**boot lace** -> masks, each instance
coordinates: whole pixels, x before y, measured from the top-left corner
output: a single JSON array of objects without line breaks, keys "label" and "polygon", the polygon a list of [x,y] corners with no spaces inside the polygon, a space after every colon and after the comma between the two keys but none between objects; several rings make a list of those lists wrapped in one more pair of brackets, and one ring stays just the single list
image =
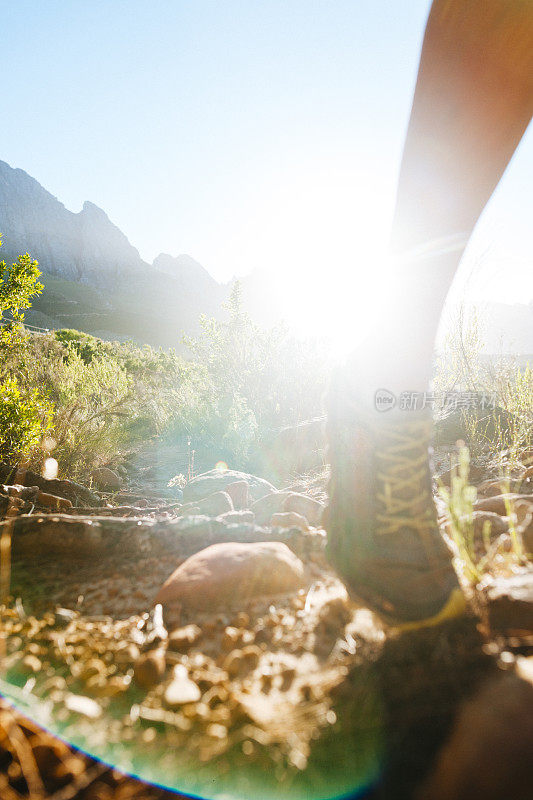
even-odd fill
[{"label": "boot lace", "polygon": [[428,477],[428,448],[432,427],[431,420],[418,420],[403,426],[396,426],[382,432],[380,446],[376,452],[378,467],[377,476],[379,487],[376,497],[382,510],[376,516],[378,534],[396,533],[402,527],[418,530],[421,535],[428,534],[434,526],[434,509]]}]

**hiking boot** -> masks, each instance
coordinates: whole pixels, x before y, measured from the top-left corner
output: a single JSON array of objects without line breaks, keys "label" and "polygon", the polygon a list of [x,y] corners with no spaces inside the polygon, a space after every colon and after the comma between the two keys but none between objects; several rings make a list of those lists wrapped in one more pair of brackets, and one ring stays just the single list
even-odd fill
[{"label": "hiking boot", "polygon": [[327,552],[330,562],[343,578],[350,593],[392,624],[418,627],[409,623],[434,624],[442,619],[461,614],[465,605],[448,549],[440,533],[433,499],[429,455],[433,425],[430,410],[382,412],[358,406],[344,376],[335,380],[330,392],[328,423],[329,458],[331,469],[328,508],[324,519],[328,537]]}]

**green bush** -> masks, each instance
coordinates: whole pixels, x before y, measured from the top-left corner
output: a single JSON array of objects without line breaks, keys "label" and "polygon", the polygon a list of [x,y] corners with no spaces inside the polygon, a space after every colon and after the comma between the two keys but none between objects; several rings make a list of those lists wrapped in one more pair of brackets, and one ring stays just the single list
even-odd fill
[{"label": "green bush", "polygon": [[[37,281],[41,273],[38,267],[38,262],[34,260],[27,253],[18,257],[17,261],[8,266],[5,261],[0,261],[0,351],[12,350],[22,343],[23,333],[24,310],[31,307],[31,298],[42,293],[44,286]],[[1,233],[0,235],[0,247],[2,246]],[[3,317],[6,312],[8,317]]]},{"label": "green bush", "polygon": [[329,355],[319,342],[297,340],[282,324],[267,329],[257,326],[243,309],[240,287],[237,280],[227,305],[228,317],[225,321],[204,317],[200,319],[201,332],[199,337],[183,337],[191,355],[193,372],[187,386],[180,389],[182,401],[176,406],[173,423],[176,434],[188,433],[195,448],[212,449],[215,459],[219,457],[240,468],[261,465],[258,456],[263,445],[280,429],[320,415],[323,410],[323,401],[331,364]]},{"label": "green bush", "polygon": [[9,462],[15,462],[30,455],[32,451],[39,447],[45,434],[50,428],[52,420],[53,408],[48,398],[41,394],[37,388],[29,389],[21,388],[15,376],[4,380],[0,385],[0,459]]},{"label": "green bush", "polygon": [[202,318],[200,336],[185,339],[191,356],[189,361],[173,352],[127,342],[106,342],[86,333],[70,329],[21,337],[21,346],[7,350],[0,364],[0,381],[15,379],[37,398],[44,393],[54,408],[50,435],[55,441],[54,453],[61,475],[83,479],[94,466],[120,463],[125,454],[140,447],[156,435],[172,447],[190,441],[190,447],[209,464],[223,459],[235,467],[248,467],[275,431],[319,414],[329,367],[328,357],[315,343],[297,341],[282,325],[263,330],[243,310],[237,282],[227,307],[229,314],[226,320]]},{"label": "green bush", "polygon": [[442,354],[437,359],[433,384],[434,390],[439,393],[463,391],[473,392],[495,398],[497,407],[493,414],[489,410],[480,414],[479,408],[466,408],[461,411],[462,423],[469,445],[472,458],[488,457],[498,462],[505,458],[517,463],[519,451],[533,442],[533,371],[529,365],[519,365],[514,357],[500,355],[483,358],[483,329],[477,308],[466,310],[462,305],[451,323]]},{"label": "green bush", "polygon": [[61,329],[54,332],[54,336],[66,349],[64,359],[68,360],[69,355],[72,351],[79,356],[85,364],[90,364],[93,359],[103,354],[102,342],[91,335],[72,329]]},{"label": "green bush", "polygon": [[55,410],[51,433],[56,443],[53,455],[58,461],[61,474],[81,478],[86,477],[88,470],[97,465],[119,463],[125,454],[166,429],[176,403],[177,387],[187,378],[190,368],[175,354],[137,346],[132,343],[105,342],[77,331],[64,330],[49,334],[31,335],[25,348],[9,361],[9,374],[16,374],[22,385],[42,387],[53,402]]}]

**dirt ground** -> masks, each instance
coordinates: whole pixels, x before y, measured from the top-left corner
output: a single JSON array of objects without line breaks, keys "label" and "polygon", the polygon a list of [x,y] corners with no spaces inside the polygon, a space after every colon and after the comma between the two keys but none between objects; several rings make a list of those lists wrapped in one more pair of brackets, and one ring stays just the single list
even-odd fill
[{"label": "dirt ground", "polygon": [[[193,796],[225,798],[302,798],[363,797],[392,800],[439,797],[425,789],[464,701],[533,651],[531,637],[497,635],[480,625],[475,602],[467,617],[433,628],[405,634],[385,628],[371,612],[349,600],[343,585],[324,560],[322,536],[298,533],[284,538],[302,560],[310,578],[306,587],[285,596],[254,600],[218,613],[183,613],[177,634],[168,635],[152,602],[159,587],[182,561],[214,539],[184,534],[168,549],[152,534],[135,549],[99,546],[94,552],[50,549],[43,524],[43,535],[27,547],[13,549],[10,601],[1,607],[2,661],[0,724],[0,797],[96,800],[177,797],[172,793],[124,776],[124,772]],[[129,517],[128,525],[164,535],[174,512],[160,510]],[[76,518],[83,525],[99,526],[96,517]],[[282,538],[278,531],[266,529],[263,538]],[[320,486],[307,486],[310,495],[320,497]],[[65,525],[49,515],[45,524]]]}]

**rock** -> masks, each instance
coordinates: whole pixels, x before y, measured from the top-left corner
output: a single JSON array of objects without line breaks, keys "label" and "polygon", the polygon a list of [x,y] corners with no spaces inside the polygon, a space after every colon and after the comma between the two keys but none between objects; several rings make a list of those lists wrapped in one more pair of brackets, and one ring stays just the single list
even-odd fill
[{"label": "rock", "polygon": [[74,620],[79,617],[79,613],[71,609],[70,609],[60,607],[55,610],[55,626],[65,628]]},{"label": "rock", "polygon": [[305,517],[312,526],[316,527],[321,526],[322,514],[325,507],[322,503],[307,495],[296,493],[291,493],[284,503],[283,507],[283,511],[290,512],[292,511]]},{"label": "rock", "polygon": [[[469,468],[469,477],[468,479],[470,484],[474,484],[484,479],[485,470],[473,464],[471,464]],[[436,476],[437,484],[442,483],[445,487],[450,487],[452,475],[457,475],[457,468],[452,468],[443,472]]]},{"label": "rock", "polygon": [[221,640],[221,650],[225,652],[231,651],[243,643],[244,636],[248,632],[240,628],[233,626],[227,626]]},{"label": "rock", "polygon": [[4,485],[0,486],[0,491],[6,494],[10,497],[17,497],[25,501],[32,502],[36,502],[39,494],[39,487],[35,486],[25,486],[18,484],[13,485]]},{"label": "rock", "polygon": [[496,441],[500,434],[508,432],[515,419],[514,415],[502,408],[497,406],[493,409],[488,408],[484,409],[479,405],[467,411],[461,408],[445,410],[435,422],[435,444],[439,446],[446,445],[454,445],[459,440],[463,440],[468,446],[472,436],[472,426],[471,421],[475,420],[477,434],[482,434],[487,440],[492,442]]},{"label": "rock", "polygon": [[270,525],[273,527],[290,528],[297,528],[304,531],[309,531],[309,525],[307,519],[303,516],[293,511],[289,511],[287,512],[281,512],[273,514],[270,521]]},{"label": "rock", "polygon": [[189,516],[181,517],[174,523],[172,523],[176,530],[191,536],[200,536],[209,535],[212,533],[214,520],[204,514],[194,514]]},{"label": "rock", "polygon": [[474,696],[463,704],[459,711],[450,736],[437,758],[436,765],[423,785],[415,795],[415,800],[499,800],[506,798],[517,800],[526,800],[531,797],[531,788],[533,784],[533,771],[531,755],[531,744],[533,740],[533,685],[515,674],[508,672],[488,681]]},{"label": "rock", "polygon": [[36,486],[43,491],[50,494],[68,499],[75,503],[80,502],[84,505],[89,506],[97,506],[101,504],[99,496],[90,490],[83,486],[70,480],[55,479],[47,479],[32,471],[21,468],[12,467],[6,464],[0,463],[0,483],[10,483],[13,481],[17,484],[32,488]]},{"label": "rock", "polygon": [[524,495],[509,493],[481,499],[474,503],[474,511],[492,512],[501,516],[506,516],[508,512],[508,505],[512,513],[516,513],[518,522],[522,522],[530,513],[533,513],[533,498],[528,495]]},{"label": "rock", "polygon": [[485,627],[493,633],[518,636],[533,633],[533,569],[528,570],[508,577],[501,577],[493,578],[489,584],[484,586],[480,593],[482,616]]},{"label": "rock", "polygon": [[226,485],[224,489],[231,498],[235,509],[248,509],[251,504],[249,485],[245,480],[241,480]]},{"label": "rock", "polygon": [[1,494],[0,497],[0,518],[12,518],[31,510],[31,506],[29,506],[27,502],[15,496],[8,496]]},{"label": "rock", "polygon": [[303,421],[296,425],[283,428],[277,432],[267,448],[266,457],[270,468],[280,475],[292,475],[309,471],[323,465],[326,447],[325,418],[316,418]]},{"label": "rock", "polygon": [[264,525],[269,523],[271,518],[274,513],[282,512],[286,501],[292,493],[287,491],[274,491],[253,503],[251,509],[254,514],[258,525]]},{"label": "rock", "polygon": [[142,654],[135,664],[134,671],[134,679],[137,685],[142,688],[148,690],[161,681],[164,675],[166,667],[166,663],[164,651],[160,648]]},{"label": "rock", "polygon": [[523,518],[519,524],[522,539],[525,552],[531,560],[533,556],[533,503],[528,512],[527,517]]},{"label": "rock", "polygon": [[[480,555],[484,544],[484,530],[486,525],[488,529],[488,537],[491,542],[503,533],[507,533],[509,529],[508,520],[504,517],[492,512],[484,511],[474,511],[471,518],[473,538],[476,549],[481,548]],[[446,522],[445,528],[449,536],[452,537],[452,526],[450,522]]]},{"label": "rock", "polygon": [[173,678],[166,688],[164,695],[164,700],[167,706],[172,708],[189,703],[198,702],[201,697],[201,692],[197,684],[190,679],[186,668],[181,664],[174,667]]},{"label": "rock", "polygon": [[157,595],[154,602],[163,604],[164,613],[176,603],[191,611],[213,610],[244,603],[257,597],[268,596],[296,591],[305,584],[303,564],[284,543],[276,542],[237,543],[232,542],[212,545],[193,555],[180,565],[167,580]]},{"label": "rock", "polygon": [[114,663],[118,665],[130,667],[135,665],[140,656],[140,652],[137,645],[124,642],[122,647],[121,647],[115,652]]},{"label": "rock", "polygon": [[173,630],[168,637],[168,651],[185,652],[191,648],[194,644],[198,642],[202,635],[202,631],[200,627],[195,624],[189,624],[189,625]]},{"label": "rock", "polygon": [[334,632],[337,636],[343,630],[347,623],[351,620],[353,615],[348,598],[344,596],[334,598],[325,603],[320,610],[319,617],[320,622],[328,632]]},{"label": "rock", "polygon": [[65,700],[65,705],[68,710],[76,714],[80,714],[90,719],[95,719],[101,716],[102,712],[101,706],[94,700],[88,697],[74,694],[68,694]]},{"label": "rock", "polygon": [[123,485],[123,480],[116,472],[106,467],[101,467],[99,468],[95,468],[92,473],[92,477],[96,485],[101,489],[107,491],[117,491],[121,489]]},{"label": "rock", "polygon": [[16,518],[14,526],[13,552],[33,557],[37,554],[69,556],[77,559],[89,557],[94,558],[96,553],[110,552],[115,548],[139,550],[135,538],[147,534],[153,528],[153,524],[148,523],[140,529],[134,521],[101,517],[93,517],[89,519],[58,513],[57,515],[45,514],[33,514]]},{"label": "rock", "polygon": [[179,509],[176,509],[176,516],[182,517],[187,516],[194,516],[200,514],[200,509],[198,503],[190,503],[182,505]]},{"label": "rock", "polygon": [[486,480],[479,484],[476,488],[478,497],[490,497],[499,495],[506,491],[506,487],[502,481],[494,480]]},{"label": "rock", "polygon": [[196,505],[199,509],[200,514],[205,514],[211,516],[217,516],[224,513],[229,512],[234,510],[231,498],[225,491],[219,491],[209,495],[206,497],[196,502]]},{"label": "rock", "polygon": [[234,650],[224,659],[223,668],[228,674],[232,678],[245,674],[251,671],[257,667],[262,651],[257,645],[249,645],[240,650]]},{"label": "rock", "polygon": [[516,660],[516,669],[518,676],[525,680],[533,687],[533,656],[531,655],[526,657],[520,655]]},{"label": "rock", "polygon": [[58,496],[39,491],[37,499],[38,504],[53,510],[62,511],[73,508],[73,505],[71,501],[65,498],[58,497]]},{"label": "rock", "polygon": [[36,656],[32,654],[27,654],[22,660],[20,664],[20,669],[23,673],[28,675],[33,674],[37,674],[41,671],[42,667],[42,663]]},{"label": "rock", "polygon": [[227,512],[218,517],[217,519],[228,525],[233,524],[253,523],[255,519],[255,515],[252,511],[241,510],[237,511]]},{"label": "rock", "polygon": [[215,469],[197,476],[187,483],[183,489],[183,499],[185,503],[191,502],[195,502],[206,497],[214,492],[225,491],[227,485],[238,482],[244,481],[248,484],[250,495],[254,501],[276,490],[269,482],[259,477],[238,471],[232,470],[228,470],[222,471]]},{"label": "rock", "polygon": [[529,447],[522,450],[519,455],[519,459],[522,464],[526,467],[533,466],[533,447]]}]

